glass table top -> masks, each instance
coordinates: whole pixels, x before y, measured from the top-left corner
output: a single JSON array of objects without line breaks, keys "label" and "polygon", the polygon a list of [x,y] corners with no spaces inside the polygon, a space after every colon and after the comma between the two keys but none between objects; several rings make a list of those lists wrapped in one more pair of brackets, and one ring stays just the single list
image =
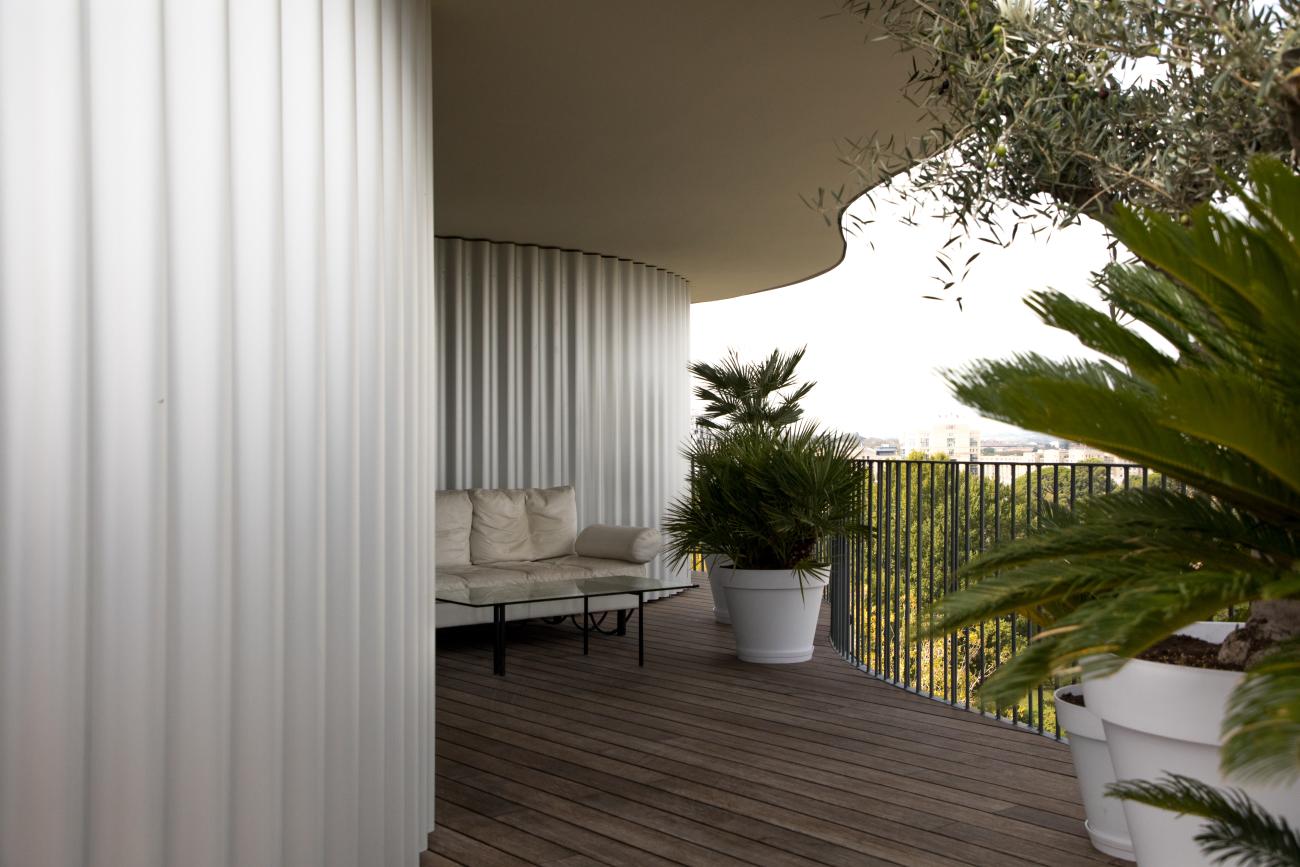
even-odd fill
[{"label": "glass table top", "polygon": [[496,605],[563,600],[579,598],[689,589],[700,586],[685,579],[662,579],[637,576],[609,576],[572,580],[548,581],[535,581],[524,584],[462,588],[451,588],[436,591],[436,601],[472,607],[484,607]]}]

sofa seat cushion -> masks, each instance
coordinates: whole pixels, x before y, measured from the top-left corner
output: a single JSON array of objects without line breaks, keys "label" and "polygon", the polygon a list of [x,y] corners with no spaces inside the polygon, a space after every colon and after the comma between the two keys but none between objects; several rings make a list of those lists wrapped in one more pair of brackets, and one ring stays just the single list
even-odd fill
[{"label": "sofa seat cushion", "polygon": [[526,491],[522,489],[473,489],[468,492],[473,508],[473,519],[470,535],[470,560],[477,565],[534,560],[529,522],[526,510]]},{"label": "sofa seat cushion", "polygon": [[467,585],[465,579],[459,575],[445,570],[438,570],[435,575],[435,585],[438,592],[454,591],[466,589]]},{"label": "sofa seat cushion", "polygon": [[587,573],[587,577],[631,576],[646,577],[647,571],[644,564],[615,559],[591,557],[579,555],[570,555],[543,562],[562,564],[569,567],[584,569]]},{"label": "sofa seat cushion", "polygon": [[467,587],[495,587],[529,583],[533,580],[525,569],[512,567],[532,564],[493,563],[487,564],[438,570],[439,577],[448,572],[464,581]]},{"label": "sofa seat cushion", "polygon": [[582,566],[561,562],[562,558],[545,560],[512,562],[490,564],[491,568],[500,568],[519,572],[528,580],[537,582],[574,581],[592,577],[590,571]]}]

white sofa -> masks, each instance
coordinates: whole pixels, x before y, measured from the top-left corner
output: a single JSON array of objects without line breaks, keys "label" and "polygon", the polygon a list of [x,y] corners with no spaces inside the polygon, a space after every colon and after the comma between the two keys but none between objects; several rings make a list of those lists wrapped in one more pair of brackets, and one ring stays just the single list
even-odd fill
[{"label": "white sofa", "polygon": [[[512,489],[481,489],[438,491],[436,499],[436,583],[439,590],[545,582],[570,582],[584,578],[623,575],[647,575],[647,565],[663,547],[656,529],[593,525],[578,533],[575,490],[570,486],[546,488]],[[505,610],[508,621],[582,613],[581,599],[509,605]],[[492,607],[477,608],[440,601],[436,610],[437,627],[492,622]],[[635,594],[590,598],[589,610],[594,612],[633,608],[638,604]]]}]

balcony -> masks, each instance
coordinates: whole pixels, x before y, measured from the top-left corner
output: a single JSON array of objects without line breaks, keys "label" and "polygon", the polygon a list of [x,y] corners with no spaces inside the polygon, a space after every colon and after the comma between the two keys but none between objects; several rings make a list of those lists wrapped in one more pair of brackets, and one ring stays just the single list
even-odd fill
[{"label": "balcony", "polygon": [[830,605],[825,608],[814,662],[795,666],[754,666],[735,661],[729,628],[713,623],[708,586],[648,606],[647,665],[637,669],[635,621],[624,638],[598,636],[584,658],[580,633],[571,627],[530,623],[511,626],[509,677],[493,677],[490,641],[476,627],[439,634],[437,697],[437,830],[430,834],[422,865],[552,864],[851,865],[1051,864],[1056,866],[1116,863],[1089,847],[1067,747],[1051,738],[896,688],[855,670],[829,645]]}]

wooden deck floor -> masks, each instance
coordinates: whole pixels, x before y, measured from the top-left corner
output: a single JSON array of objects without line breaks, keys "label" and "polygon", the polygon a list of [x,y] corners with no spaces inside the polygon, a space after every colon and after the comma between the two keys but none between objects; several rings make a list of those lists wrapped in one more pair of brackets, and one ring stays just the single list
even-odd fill
[{"label": "wooden deck floor", "polygon": [[1085,838],[1067,747],[898,690],[851,669],[826,644],[824,623],[814,661],[795,666],[756,666],[735,661],[729,628],[713,624],[707,586],[647,606],[646,668],[636,667],[636,621],[624,637],[593,636],[590,656],[582,657],[580,633],[570,625],[519,624],[510,628],[506,678],[492,676],[490,635],[481,629],[444,630],[439,636],[437,667],[437,826],[421,865],[511,865],[864,865],[1041,864],[1059,867],[1116,863],[1093,851]]}]

